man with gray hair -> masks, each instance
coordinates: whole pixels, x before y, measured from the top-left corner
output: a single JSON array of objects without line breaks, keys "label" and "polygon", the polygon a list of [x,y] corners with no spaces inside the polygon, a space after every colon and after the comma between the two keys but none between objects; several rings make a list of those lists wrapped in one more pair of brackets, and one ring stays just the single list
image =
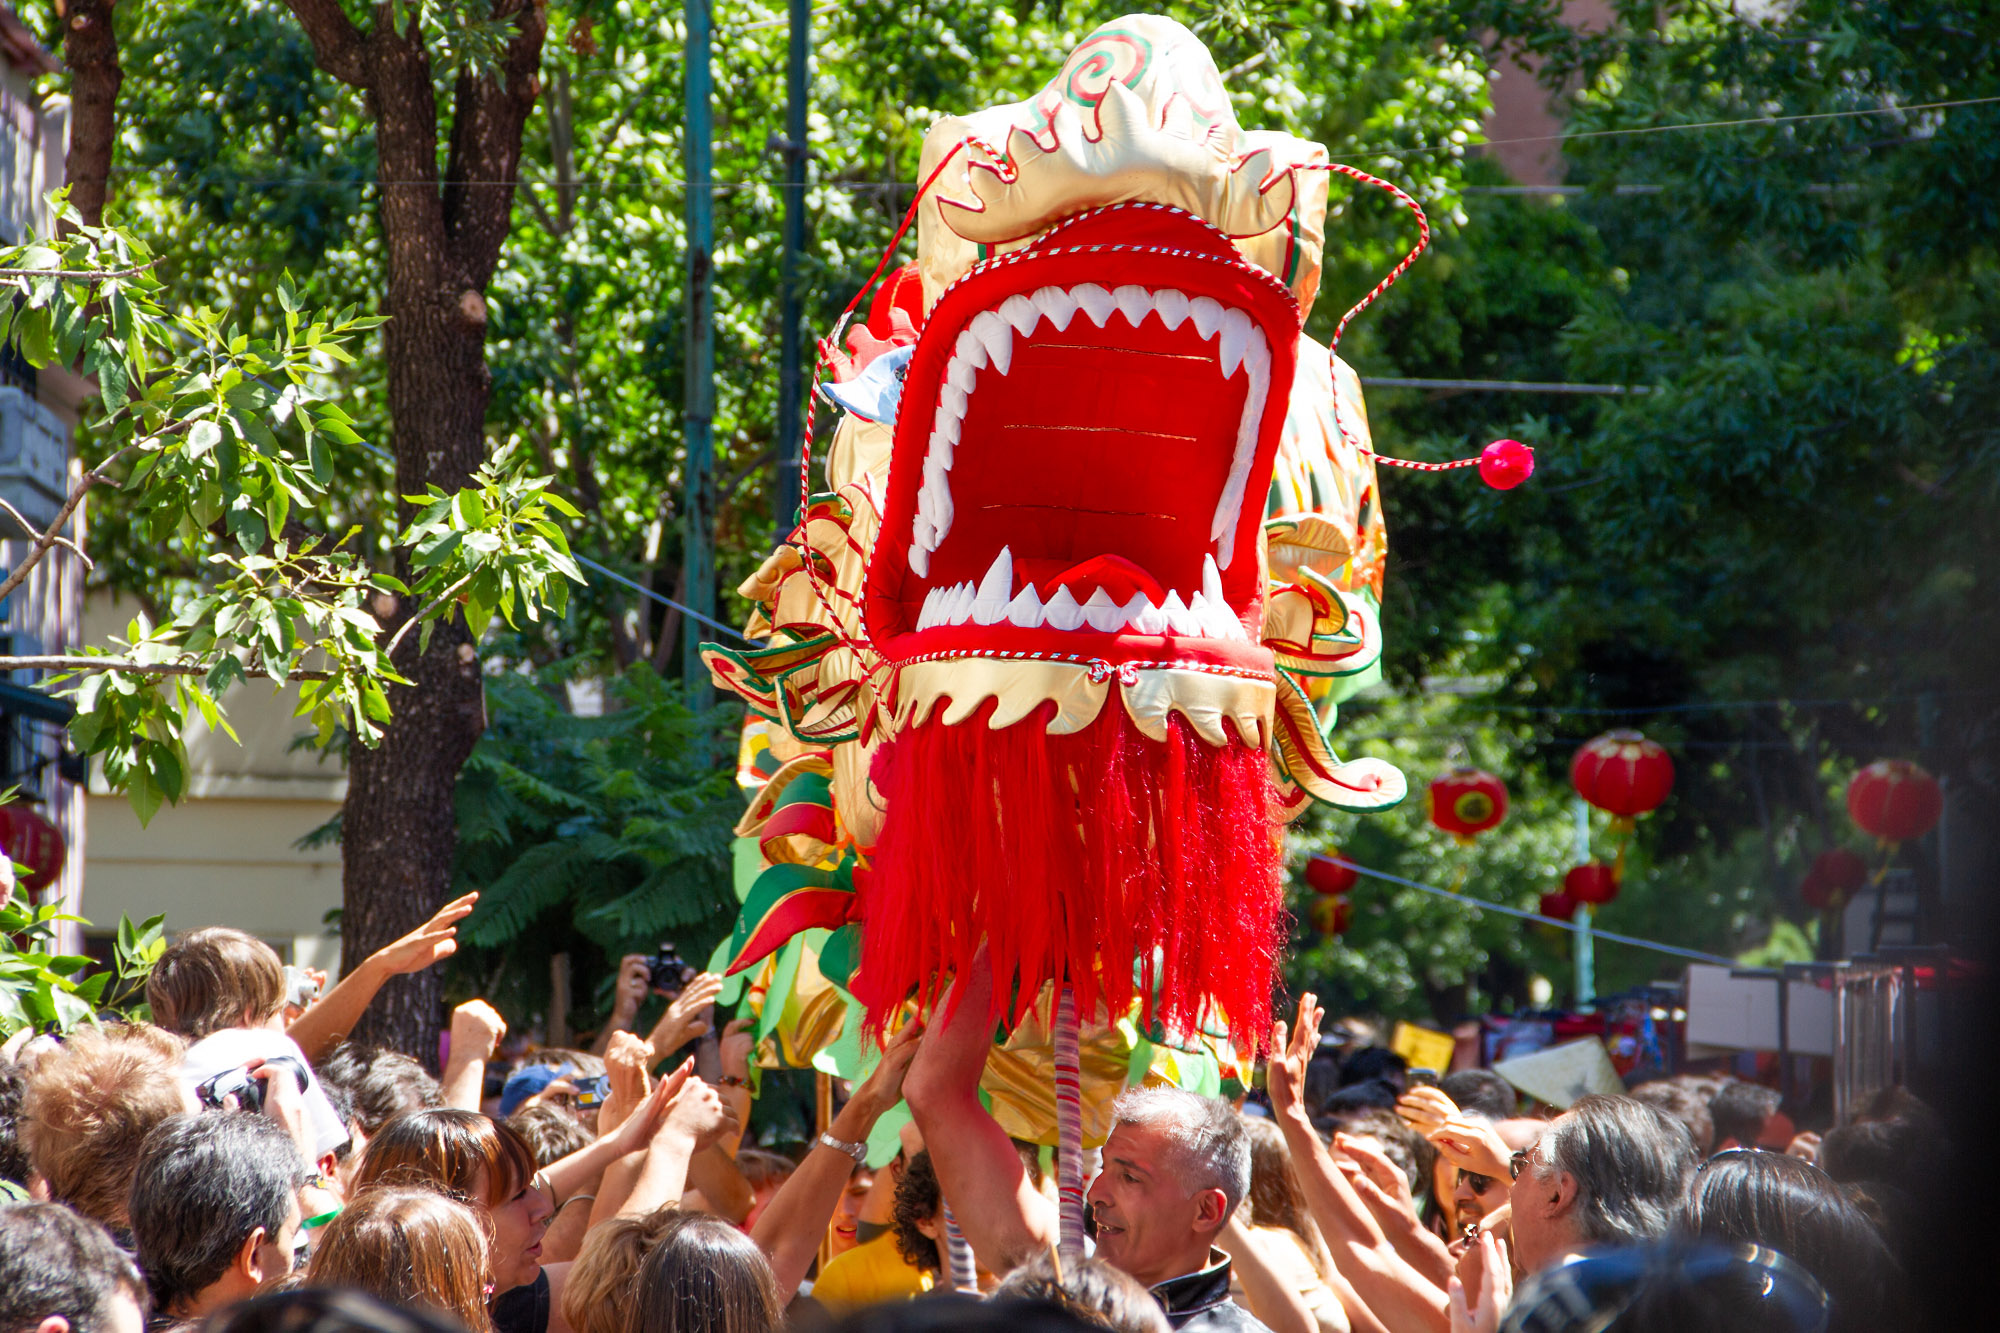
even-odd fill
[{"label": "man with gray hair", "polygon": [[1524,1274],[1548,1267],[1592,1245],[1632,1245],[1664,1238],[1676,1223],[1700,1159],[1683,1125],[1661,1110],[1630,1097],[1588,1095],[1556,1119],[1535,1145],[1512,1153],[1512,1228],[1516,1258]]},{"label": "man with gray hair", "polygon": [[[1114,1126],[1103,1148],[1103,1167],[1085,1196],[1099,1257],[1148,1286],[1174,1328],[1200,1333],[1268,1333],[1265,1325],[1229,1299],[1231,1259],[1214,1241],[1250,1188],[1250,1151],[1247,1133],[1228,1104],[1172,1087],[1128,1090],[1114,1105]],[[1052,1248],[1057,1230],[1055,1207],[1031,1185],[1010,1139],[978,1099],[978,1086],[990,1046],[993,1008],[991,971],[981,962],[944,1003],[912,1064],[903,1090],[929,1152],[945,1198],[984,1266],[998,1274]]]}]

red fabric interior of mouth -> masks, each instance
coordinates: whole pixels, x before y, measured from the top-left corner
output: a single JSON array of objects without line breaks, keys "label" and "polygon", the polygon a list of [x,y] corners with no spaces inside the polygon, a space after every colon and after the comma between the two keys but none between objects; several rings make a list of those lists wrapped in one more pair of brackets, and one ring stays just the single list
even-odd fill
[{"label": "red fabric interior of mouth", "polygon": [[[1171,209],[1100,213],[1054,231],[1021,259],[976,270],[937,302],[909,370],[898,419],[884,521],[867,580],[867,614],[871,638],[891,656],[956,650],[977,640],[995,651],[1053,651],[1130,660],[1160,653],[1162,637],[966,624],[912,633],[932,588],[981,582],[1004,545],[1013,555],[1015,593],[1031,578],[1046,599],[1065,580],[1080,604],[1100,582],[1121,604],[1150,582],[1187,600],[1201,585],[1216,507],[1228,479],[1248,385],[1246,370],[1221,378],[1216,339],[1201,339],[1190,318],[1170,332],[1154,314],[1135,329],[1117,312],[1100,328],[1080,309],[1060,332],[1045,319],[1015,341],[1009,375],[988,367],[977,374],[950,474],[953,520],[922,578],[907,565],[917,502],[941,385],[959,333],[980,312],[1044,286],[1171,289],[1248,312],[1263,330],[1270,353],[1269,388],[1229,562],[1220,570],[1225,597],[1246,623],[1246,640],[1174,639],[1176,653],[1236,663],[1255,642],[1262,592],[1258,552],[1261,512],[1291,384],[1298,329],[1297,305],[1281,284],[1242,262],[1228,242],[1207,225]],[[1143,579],[1107,561],[1092,572],[1077,568],[1101,557],[1129,561]],[[1158,244],[1163,251],[1134,253],[1136,243]]]}]

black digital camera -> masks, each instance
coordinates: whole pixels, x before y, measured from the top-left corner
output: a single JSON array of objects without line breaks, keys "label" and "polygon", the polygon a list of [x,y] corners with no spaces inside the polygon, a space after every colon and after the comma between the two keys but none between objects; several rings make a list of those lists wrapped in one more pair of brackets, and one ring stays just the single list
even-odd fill
[{"label": "black digital camera", "polygon": [[696,970],[681,957],[674,942],[668,941],[662,943],[654,956],[648,960],[649,984],[653,991],[670,999],[677,997],[688,982],[697,975]]},{"label": "black digital camera", "polygon": [[[222,1071],[198,1085],[195,1090],[198,1101],[205,1108],[226,1109],[228,1096],[234,1095],[239,1109],[252,1112],[263,1110],[267,1086],[248,1069],[240,1066]],[[298,1088],[302,1093],[308,1088],[308,1073],[300,1061],[288,1056],[275,1056],[262,1061],[262,1067],[289,1070],[296,1079]]]}]

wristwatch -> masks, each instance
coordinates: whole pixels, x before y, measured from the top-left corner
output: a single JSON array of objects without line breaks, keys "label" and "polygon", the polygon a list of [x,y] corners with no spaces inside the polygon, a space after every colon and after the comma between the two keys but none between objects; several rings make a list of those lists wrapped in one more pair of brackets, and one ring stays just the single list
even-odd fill
[{"label": "wristwatch", "polygon": [[858,1167],[866,1164],[868,1148],[866,1142],[850,1142],[840,1140],[823,1131],[817,1136],[816,1143],[832,1148],[845,1154],[852,1158]]}]

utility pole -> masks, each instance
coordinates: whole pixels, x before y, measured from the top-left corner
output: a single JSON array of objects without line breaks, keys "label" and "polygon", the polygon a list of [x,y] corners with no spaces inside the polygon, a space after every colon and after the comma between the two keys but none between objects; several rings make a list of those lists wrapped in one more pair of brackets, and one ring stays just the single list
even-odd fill
[{"label": "utility pole", "polygon": [[781,268],[781,361],[773,514],[776,537],[782,539],[795,523],[801,500],[799,471],[802,425],[802,303],[800,297],[800,272],[805,242],[808,76],[811,0],[789,0],[790,24],[787,72],[788,100],[786,138],[782,146],[785,163],[785,206]]},{"label": "utility pole", "polygon": [[[711,16],[708,0],[685,0],[684,141],[687,259],[683,413],[686,443],[684,564],[687,604],[701,615],[714,618],[715,604],[710,485],[713,456],[714,383],[713,378],[712,285],[713,216],[711,120]],[[704,710],[712,700],[712,688],[697,650],[703,627],[692,618],[683,618],[683,678],[693,707]]]},{"label": "utility pole", "polygon": [[[1578,908],[1579,929],[1572,935],[1574,971],[1575,1005],[1579,1010],[1590,1005],[1595,1001],[1594,959],[1594,939],[1591,928],[1594,905],[1586,903]],[[1587,863],[1591,856],[1589,806],[1579,795],[1574,802],[1575,847],[1577,864]]]}]

